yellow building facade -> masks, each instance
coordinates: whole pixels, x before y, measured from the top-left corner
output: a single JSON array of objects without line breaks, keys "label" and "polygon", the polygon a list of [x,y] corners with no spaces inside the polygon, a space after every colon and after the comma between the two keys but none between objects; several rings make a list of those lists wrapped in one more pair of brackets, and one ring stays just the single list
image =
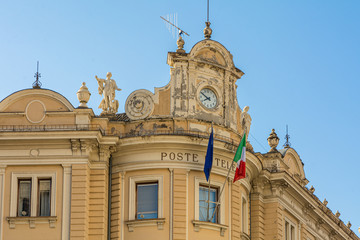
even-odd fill
[{"label": "yellow building facade", "polygon": [[[308,189],[302,161],[294,148],[276,149],[279,140],[274,130],[268,139],[271,150],[264,154],[254,152],[250,143],[247,143],[246,162],[246,178],[233,183],[234,169],[233,156],[245,131],[250,129],[251,119],[247,112],[238,105],[236,93],[236,82],[244,73],[235,67],[230,53],[224,46],[208,38],[197,43],[188,54],[182,48],[182,38],[178,40],[179,50],[168,53],[167,63],[170,67],[170,82],[164,87],[155,89],[154,93],[147,90],[137,90],[130,94],[125,103],[125,113],[117,114],[112,110],[97,116],[86,106],[88,90],[84,84],[77,94],[82,105],[76,108],[61,94],[47,89],[36,88],[21,90],[10,95],[0,102],[0,238],[6,240],[29,239],[47,240],[88,239],[118,239],[122,240],[139,239],[164,239],[175,240],[200,239],[213,240],[217,239],[236,240],[260,239],[309,240],[322,239],[327,240],[360,239],[340,219],[338,213],[332,213],[314,194],[314,188]],[[214,131],[214,155],[210,186],[206,180],[203,172],[205,157],[212,124]],[[119,104],[110,98],[109,107]],[[209,221],[209,214],[214,217]]]}]

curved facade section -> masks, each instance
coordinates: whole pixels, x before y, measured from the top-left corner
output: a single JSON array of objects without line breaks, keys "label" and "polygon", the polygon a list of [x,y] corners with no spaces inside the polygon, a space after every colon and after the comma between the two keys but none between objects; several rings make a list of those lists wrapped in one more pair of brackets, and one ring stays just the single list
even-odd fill
[{"label": "curved facade section", "polygon": [[[251,177],[232,183],[232,180],[235,171],[233,160],[235,145],[232,149],[223,141],[215,140],[213,166],[210,179],[211,196],[219,202],[218,207],[214,214],[213,205],[209,210],[210,215],[215,214],[211,223],[206,222],[207,212],[204,208],[204,203],[209,186],[203,171],[206,151],[208,143],[207,132],[202,132],[203,136],[189,135],[152,135],[122,138],[118,144],[116,153],[112,153],[113,181],[122,182],[123,192],[123,197],[120,202],[124,202],[125,206],[121,216],[121,211],[114,211],[116,220],[122,218],[126,225],[124,229],[124,239],[138,239],[144,237],[144,231],[153,232],[153,239],[176,239],[175,236],[180,236],[184,239],[219,239],[219,237],[230,238],[236,232],[241,232],[240,218],[249,219],[248,205],[243,209],[247,212],[242,212],[239,208],[242,202],[249,204],[249,194],[251,190]],[[158,192],[157,204],[154,205],[157,213],[157,220],[147,218],[145,213],[142,220],[139,204],[142,186],[150,185],[157,185]],[[247,173],[256,174],[262,169],[256,168],[262,165],[259,160],[253,157],[247,160],[249,168]],[[249,234],[249,222],[244,227],[244,233]],[[225,178],[230,169],[229,181]]]}]

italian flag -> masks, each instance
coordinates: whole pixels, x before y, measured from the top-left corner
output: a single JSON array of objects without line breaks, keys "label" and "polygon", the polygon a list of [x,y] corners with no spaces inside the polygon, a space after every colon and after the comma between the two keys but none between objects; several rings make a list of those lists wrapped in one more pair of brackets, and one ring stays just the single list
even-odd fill
[{"label": "italian flag", "polygon": [[246,150],[246,133],[244,133],[243,137],[239,145],[233,160],[237,165],[233,182],[246,177],[245,173],[246,169],[246,155],[245,157]]}]

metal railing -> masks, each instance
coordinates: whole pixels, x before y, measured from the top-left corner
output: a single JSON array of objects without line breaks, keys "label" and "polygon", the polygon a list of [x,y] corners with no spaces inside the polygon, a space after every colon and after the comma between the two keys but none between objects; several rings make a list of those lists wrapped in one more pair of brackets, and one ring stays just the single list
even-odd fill
[{"label": "metal railing", "polygon": [[[187,136],[199,138],[203,138],[208,139],[210,135],[209,133],[204,131],[182,130],[141,130],[139,131],[131,131],[126,133],[114,132],[113,135],[115,135],[119,137],[120,138],[141,137],[159,135],[168,135]],[[214,139],[220,141],[233,145],[238,145],[240,142],[240,140],[235,140],[225,136],[217,134],[214,134]]]},{"label": "metal railing", "polygon": [[0,125],[0,132],[39,132],[66,131],[100,131],[102,135],[108,135],[104,129],[99,125],[91,124],[65,124],[63,125]]},{"label": "metal railing", "polygon": [[[191,137],[208,139],[210,135],[208,132],[204,131],[182,130],[144,130],[146,129],[137,131],[131,130],[125,133],[113,129],[110,131],[103,129],[100,125],[96,124],[65,124],[61,125],[0,125],[0,132],[43,132],[66,131],[100,131],[102,135],[111,136],[117,136],[122,139],[125,138],[140,137],[151,136],[164,135],[168,135],[187,136]],[[214,139],[235,146],[239,144],[240,140],[238,139],[235,140],[225,136],[217,134],[214,134]]]}]

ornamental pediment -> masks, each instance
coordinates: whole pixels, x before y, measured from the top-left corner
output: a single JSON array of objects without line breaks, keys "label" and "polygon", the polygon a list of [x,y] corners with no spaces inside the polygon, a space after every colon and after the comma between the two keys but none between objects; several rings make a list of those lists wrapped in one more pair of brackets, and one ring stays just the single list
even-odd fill
[{"label": "ornamental pediment", "polygon": [[42,102],[34,105],[42,104],[48,111],[72,111],[75,109],[72,105],[65,97],[58,93],[50,90],[44,89],[27,89],[25,90],[19,91],[12,94],[7,97],[0,102],[0,112],[22,112],[26,111],[26,107],[30,102],[35,101]]},{"label": "ornamental pediment", "polygon": [[[68,100],[57,92],[45,89],[27,89],[25,90],[19,91],[12,94],[0,102],[0,115],[2,116],[0,122],[1,125],[18,125],[41,124],[61,124],[65,123],[70,124],[74,123],[74,116],[68,116],[67,113],[73,112],[74,108]],[[59,118],[54,122],[53,114],[56,114]],[[57,114],[65,114],[63,117]]]},{"label": "ornamental pediment", "polygon": [[196,54],[194,58],[201,61],[207,62],[213,64],[217,64],[225,67],[226,66],[226,62],[224,57],[220,54],[220,52],[213,48],[204,48],[206,49],[202,49],[198,52]]},{"label": "ornamental pediment", "polygon": [[232,54],[221,44],[219,42],[211,40],[203,40],[194,45],[189,54],[189,60],[192,60],[196,62],[200,62],[226,69],[232,73],[238,80],[244,74],[241,70],[235,67]]},{"label": "ornamental pediment", "polygon": [[291,175],[301,179],[305,179],[305,173],[303,168],[303,164],[299,156],[295,150],[291,148],[288,148],[285,152],[283,156],[283,160],[286,165],[288,166],[288,170],[287,170]]}]

